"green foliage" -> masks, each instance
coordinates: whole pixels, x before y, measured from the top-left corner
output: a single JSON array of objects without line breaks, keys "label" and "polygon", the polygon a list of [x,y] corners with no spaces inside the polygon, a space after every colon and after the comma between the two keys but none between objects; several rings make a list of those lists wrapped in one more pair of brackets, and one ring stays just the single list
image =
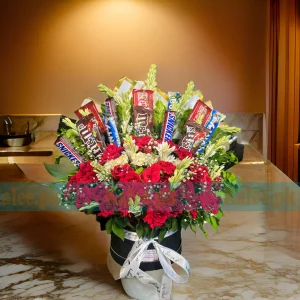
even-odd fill
[{"label": "green foliage", "polygon": [[124,241],[125,235],[124,229],[118,226],[115,222],[116,221],[113,221],[112,226],[112,232],[117,236],[123,241]]},{"label": "green foliage", "polygon": [[109,234],[111,234],[112,230],[112,218],[110,218],[107,222],[105,226],[106,226],[106,232]]},{"label": "green foliage", "polygon": [[184,126],[186,122],[192,111],[192,109],[187,109],[185,110],[184,110],[182,114],[179,114],[176,120],[176,130],[178,130],[182,135],[184,132]]},{"label": "green foliage", "polygon": [[157,85],[156,78],[156,72],[157,72],[156,68],[157,68],[155,64],[151,64],[150,68],[147,74],[147,79],[145,80],[146,88],[150,90],[154,90],[155,89]]},{"label": "green foliage", "polygon": [[161,100],[157,100],[159,101],[156,101],[155,105],[153,118],[154,122],[154,133],[158,136],[160,136],[161,132],[162,125],[164,120],[166,108],[162,101]]},{"label": "green foliage", "polygon": [[44,165],[49,174],[57,179],[61,181],[67,181],[69,173],[73,172],[78,170],[71,162],[70,160],[65,160],[64,163],[56,164],[50,164],[44,163]]}]

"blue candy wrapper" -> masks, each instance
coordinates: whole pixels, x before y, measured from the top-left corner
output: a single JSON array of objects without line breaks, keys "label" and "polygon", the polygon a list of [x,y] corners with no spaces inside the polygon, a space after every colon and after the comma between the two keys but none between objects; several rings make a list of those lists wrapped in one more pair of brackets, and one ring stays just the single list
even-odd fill
[{"label": "blue candy wrapper", "polygon": [[169,99],[167,109],[168,111],[172,111],[173,109],[173,103],[179,103],[181,96],[182,95],[178,92],[168,92],[168,95]]},{"label": "blue candy wrapper", "polygon": [[121,141],[119,135],[114,117],[110,115],[104,115],[104,121],[105,127],[106,125],[108,139],[110,144],[112,144],[116,143],[117,147],[121,146]]}]

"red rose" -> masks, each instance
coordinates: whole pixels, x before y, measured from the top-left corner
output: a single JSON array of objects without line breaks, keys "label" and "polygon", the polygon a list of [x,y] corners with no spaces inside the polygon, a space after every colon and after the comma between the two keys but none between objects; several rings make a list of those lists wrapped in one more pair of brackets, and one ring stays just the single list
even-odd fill
[{"label": "red rose", "polygon": [[145,182],[159,182],[160,180],[160,176],[161,166],[157,163],[156,163],[145,169],[144,170],[141,176],[142,181]]},{"label": "red rose", "polygon": [[197,211],[193,210],[194,211],[190,211],[190,213],[193,219],[195,219],[197,217],[198,213]]},{"label": "red rose", "polygon": [[153,210],[153,208],[149,208],[146,215],[143,220],[147,223],[148,223],[151,229],[155,229],[153,228],[158,227],[163,226],[167,219],[170,215],[167,211],[163,211]]},{"label": "red rose", "polygon": [[192,158],[193,156],[192,152],[183,148],[179,147],[176,151],[175,153],[180,160],[182,160],[186,157],[188,157]]},{"label": "red rose", "polygon": [[109,160],[115,159],[119,157],[120,157],[121,153],[124,149],[123,147],[118,147],[115,143],[113,144],[107,145],[107,147],[103,153],[100,160],[99,161],[100,164],[103,164]]},{"label": "red rose", "polygon": [[87,185],[83,185],[78,191],[75,202],[75,206],[79,209],[85,205],[86,204],[90,204],[92,200],[93,200],[91,196],[92,194],[91,187],[90,189]]},{"label": "red rose", "polygon": [[111,173],[114,179],[119,180],[123,177],[124,177],[126,173],[128,173],[129,170],[133,170],[130,166],[129,164],[124,164],[126,165],[118,165],[114,167],[111,171]]},{"label": "red rose", "polygon": [[177,167],[173,164],[169,162],[161,161],[159,161],[158,164],[160,165],[161,169],[162,172],[169,175],[173,175],[176,168]]}]

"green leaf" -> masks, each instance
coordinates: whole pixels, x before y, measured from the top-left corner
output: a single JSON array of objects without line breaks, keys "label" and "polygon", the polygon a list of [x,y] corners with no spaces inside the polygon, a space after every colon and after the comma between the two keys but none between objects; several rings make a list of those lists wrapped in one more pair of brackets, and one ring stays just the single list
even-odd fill
[{"label": "green leaf", "polygon": [[143,235],[143,230],[144,232],[143,227],[143,225],[139,222],[136,227],[136,232],[139,238],[141,238]]},{"label": "green leaf", "polygon": [[185,230],[186,230],[189,224],[187,220],[186,222],[184,218],[182,218],[181,221],[181,227]]},{"label": "green leaf", "polygon": [[210,216],[211,225],[215,231],[216,230],[218,229],[218,224],[216,218],[214,216]]},{"label": "green leaf", "polygon": [[167,231],[167,228],[163,227],[161,227],[158,237],[158,241],[161,242],[164,238],[165,235]]},{"label": "green leaf", "polygon": [[63,158],[67,158],[63,155],[59,156],[55,156],[54,158],[55,160],[54,164],[60,164],[60,160]]},{"label": "green leaf", "polygon": [[123,241],[124,241],[125,235],[124,229],[119,227],[114,221],[112,224],[112,232],[117,236]]},{"label": "green leaf", "polygon": [[143,222],[142,226],[143,224],[143,235],[144,237],[148,237],[150,229],[148,224],[144,222]]},{"label": "green leaf", "polygon": [[172,232],[176,232],[178,229],[178,222],[176,218],[175,217],[172,221],[172,230],[171,228]]},{"label": "green leaf", "polygon": [[205,230],[202,222],[199,222],[199,226],[204,236],[207,237],[207,232]]},{"label": "green leaf", "polygon": [[196,233],[196,225],[197,224],[194,223],[190,224],[190,226],[191,230],[192,228],[192,231]]},{"label": "green leaf", "polygon": [[214,215],[215,217],[219,219],[224,216],[224,215],[221,209],[220,209],[217,214]]},{"label": "green leaf", "polygon": [[107,221],[106,226],[106,232],[109,234],[111,234],[112,230],[112,219],[111,218]]},{"label": "green leaf", "polygon": [[67,179],[70,172],[74,172],[75,167],[74,166],[70,160],[65,160],[64,163],[58,164],[48,164],[44,162],[44,165],[49,174],[54,177],[58,179]]},{"label": "green leaf", "polygon": [[127,220],[124,218],[119,217],[115,217],[113,220],[114,223],[118,225],[118,227],[122,228],[126,227],[127,223]]}]

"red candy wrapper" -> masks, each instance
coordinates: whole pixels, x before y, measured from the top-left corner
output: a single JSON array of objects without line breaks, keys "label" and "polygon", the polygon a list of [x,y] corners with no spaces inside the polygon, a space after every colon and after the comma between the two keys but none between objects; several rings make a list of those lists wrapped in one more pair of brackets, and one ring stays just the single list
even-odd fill
[{"label": "red candy wrapper", "polygon": [[200,100],[198,100],[195,105],[191,114],[188,120],[204,126],[206,126],[209,121],[210,121],[212,113],[212,109],[208,107],[205,103]]},{"label": "red candy wrapper", "polygon": [[144,107],[144,108],[149,110],[153,110],[153,93],[155,93],[151,90],[133,90],[133,106],[139,106]]},{"label": "red candy wrapper", "polygon": [[104,123],[102,119],[94,102],[92,101],[89,102],[74,112],[78,118],[81,118],[82,116],[79,110],[84,110],[88,109],[89,113],[93,115],[96,121],[98,126],[100,129],[102,133],[106,132],[106,128]]},{"label": "red candy wrapper", "polygon": [[90,115],[80,118],[76,123],[77,128],[81,138],[88,149],[92,151],[92,152],[96,158],[101,158],[102,154],[106,148],[106,145],[104,137],[100,131],[98,127],[98,124],[96,119],[93,114],[90,114]]}]

